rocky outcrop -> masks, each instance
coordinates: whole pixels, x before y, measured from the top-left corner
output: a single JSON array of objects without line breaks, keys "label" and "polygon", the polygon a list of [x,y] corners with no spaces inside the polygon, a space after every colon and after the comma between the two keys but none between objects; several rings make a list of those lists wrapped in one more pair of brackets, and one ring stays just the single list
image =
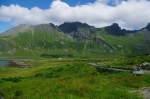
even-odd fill
[{"label": "rocky outcrop", "polygon": [[150,31],[150,22],[146,27],[147,30]]},{"label": "rocky outcrop", "polygon": [[137,64],[137,65],[133,67],[133,69],[132,73],[136,75],[142,75],[146,73],[149,73],[150,69],[150,63],[146,62],[145,62],[141,64]]},{"label": "rocky outcrop", "polygon": [[141,90],[140,91],[144,97],[144,99],[150,99],[150,88],[149,87],[145,87],[147,88],[144,88]]},{"label": "rocky outcrop", "polygon": [[105,30],[110,34],[117,36],[122,36],[130,33],[134,33],[138,31],[136,30],[132,30],[120,29],[122,28],[118,25],[120,24],[115,23],[110,26],[105,27]]},{"label": "rocky outcrop", "polygon": [[150,70],[150,63],[146,62],[145,62],[141,64],[140,63],[140,67],[145,70]]},{"label": "rocky outcrop", "polygon": [[26,62],[20,61],[16,61],[12,60],[14,61],[10,61],[9,66],[14,66],[24,68],[31,67],[31,65],[24,63]]},{"label": "rocky outcrop", "polygon": [[64,23],[59,26],[59,29],[63,32],[72,36],[74,38],[83,40],[81,39],[90,39],[92,35],[92,34],[96,32],[96,28],[93,26],[91,26],[85,23],[75,22],[69,22],[71,23],[67,22],[69,23]]}]

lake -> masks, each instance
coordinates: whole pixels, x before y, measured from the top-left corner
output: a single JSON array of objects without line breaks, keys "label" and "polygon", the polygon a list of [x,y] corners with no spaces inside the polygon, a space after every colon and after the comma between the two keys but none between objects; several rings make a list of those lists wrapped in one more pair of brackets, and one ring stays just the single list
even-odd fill
[{"label": "lake", "polygon": [[9,60],[0,60],[0,67],[9,66],[10,62]]}]

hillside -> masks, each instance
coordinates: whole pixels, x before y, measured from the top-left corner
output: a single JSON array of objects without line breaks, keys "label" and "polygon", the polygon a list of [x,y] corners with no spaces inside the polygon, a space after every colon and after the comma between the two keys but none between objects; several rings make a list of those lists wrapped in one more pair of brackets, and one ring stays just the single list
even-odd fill
[{"label": "hillside", "polygon": [[149,25],[148,25],[140,30],[132,30],[134,31],[129,30],[121,29],[117,23],[113,24],[109,26],[102,28],[96,28],[85,23],[75,22],[71,22],[73,23],[66,23],[62,24],[59,26],[52,24],[30,25],[21,25],[13,28],[1,34],[0,39],[0,51],[2,56],[30,56],[30,55],[34,56],[55,57],[77,57],[75,56],[92,57],[106,55],[126,55],[131,54],[131,53],[136,51],[144,54],[148,54],[149,52],[149,38],[150,36]]}]

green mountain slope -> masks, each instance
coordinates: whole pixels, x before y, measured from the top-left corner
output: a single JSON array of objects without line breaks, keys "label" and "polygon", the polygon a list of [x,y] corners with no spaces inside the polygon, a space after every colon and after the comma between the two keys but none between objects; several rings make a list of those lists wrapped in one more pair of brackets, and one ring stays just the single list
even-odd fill
[{"label": "green mountain slope", "polygon": [[[0,36],[0,51],[1,56],[31,56],[35,57],[39,56],[46,57],[82,57],[97,57],[105,55],[127,55],[137,51],[139,53],[146,54],[144,53],[149,53],[150,44],[149,42],[150,32],[147,27],[142,29],[138,31],[134,31],[122,30],[121,29],[117,24],[114,24],[110,26],[102,28],[96,28],[87,24],[76,22],[72,22],[74,23],[65,23],[59,26],[59,27],[52,24],[32,25],[33,26],[22,25],[11,29],[4,33]],[[122,35],[120,34],[123,33]]]}]

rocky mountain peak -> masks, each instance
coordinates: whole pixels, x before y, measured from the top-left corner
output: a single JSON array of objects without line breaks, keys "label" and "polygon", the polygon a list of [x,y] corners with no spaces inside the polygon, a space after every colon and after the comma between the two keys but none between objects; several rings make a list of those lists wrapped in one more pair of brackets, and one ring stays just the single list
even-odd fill
[{"label": "rocky mountain peak", "polygon": [[80,29],[78,28],[90,28],[88,29],[93,28],[95,28],[93,26],[89,26],[89,25],[85,23],[75,22],[68,22],[61,24],[59,27],[59,29],[66,33],[76,32]]},{"label": "rocky mountain peak", "polygon": [[148,23],[148,26],[147,24],[146,29],[150,31],[150,23]]}]

